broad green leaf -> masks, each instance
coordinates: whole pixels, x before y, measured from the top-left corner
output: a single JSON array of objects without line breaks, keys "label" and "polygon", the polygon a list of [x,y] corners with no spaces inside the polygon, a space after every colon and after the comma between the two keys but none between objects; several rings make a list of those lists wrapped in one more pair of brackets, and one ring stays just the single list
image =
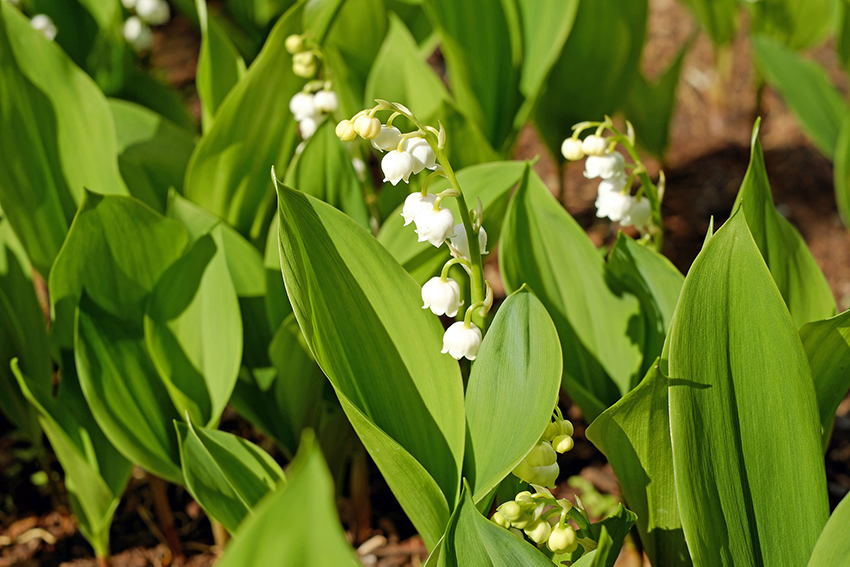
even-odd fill
[{"label": "broad green leaf", "polygon": [[[297,319],[313,355],[334,386],[350,419],[392,488],[398,478],[427,471],[441,489],[446,501],[453,504],[458,494],[464,439],[463,396],[459,368],[453,359],[440,353],[442,328],[437,318],[421,309],[419,286],[369,233],[337,209],[302,193],[278,184],[280,251],[283,277]],[[394,491],[405,510],[422,500],[416,493]],[[425,534],[418,515],[408,514],[427,541],[435,542],[442,532]],[[374,439],[382,435],[403,450],[385,451]]]},{"label": "broad green leaf", "polygon": [[38,411],[40,421],[64,472],[64,481],[69,494],[70,502],[82,533],[93,547],[97,556],[104,557],[109,555],[109,532],[114,514],[130,475],[132,464],[123,457],[107,439],[96,423],[83,396],[71,359],[64,368],[56,397],[51,396],[48,391],[33,389],[31,380],[22,374],[15,360],[11,365],[21,389],[26,397]]},{"label": "broad green leaf", "polygon": [[5,2],[0,5],[0,143],[0,152],[8,166],[0,169],[0,204],[35,267],[42,275],[46,275],[59,251],[77,207],[84,197],[84,188],[103,193],[127,194],[127,190],[119,174],[117,157],[118,151],[114,127],[106,100],[94,82],[68,58],[59,46],[45,39],[16,8]]},{"label": "broad green leaf", "polygon": [[850,496],[845,496],[841,502],[832,514],[818,540],[807,567],[850,567],[850,536],[846,527],[850,524]]},{"label": "broad green leaf", "polygon": [[798,328],[806,323],[831,317],[836,313],[835,299],[825,277],[799,232],[775,208],[765,166],[763,152],[758,138],[759,126],[757,122],[753,132],[750,163],[735,204],[735,210],[743,209],[749,229]]},{"label": "broad green leaf", "polygon": [[[695,261],[685,281],[671,330],[669,357],[669,406],[676,488],[683,529],[695,565],[802,565],[807,561],[829,513],[815,395],[809,366],[794,324],[747,227],[744,212],[739,210],[708,242]],[[788,522],[788,510],[793,510],[794,521]],[[777,498],[777,487],[783,487],[782,498]]]},{"label": "broad green leaf", "polygon": [[716,46],[720,46],[730,43],[736,33],[738,16],[740,5],[738,0],[684,0],[692,12],[699,25],[703,28]]},{"label": "broad green leaf", "polygon": [[81,387],[95,420],[114,447],[132,462],[168,481],[179,484],[183,483],[177,436],[171,422],[180,417],[145,348],[144,333],[141,326],[107,313],[84,293],[77,310],[75,353],[76,365]]},{"label": "broad green leaf", "polygon": [[217,19],[208,17],[206,0],[195,0],[202,37],[195,81],[201,103],[201,115],[203,128],[206,133],[212,126],[216,112],[235,84],[244,76],[246,69],[245,62],[228,36],[227,32],[219,23]]},{"label": "broad green leaf", "polygon": [[182,190],[186,167],[195,145],[195,136],[152,111],[133,103],[111,98],[109,103],[115,123],[117,135],[119,168],[131,194],[158,212],[165,212],[169,189]]},{"label": "broad green leaf", "polygon": [[277,214],[272,218],[266,245],[263,264],[265,269],[267,290],[266,299],[266,306],[269,323],[274,328],[279,328],[286,318],[293,313],[282,278],[279,248],[278,223]]},{"label": "broad green leaf", "polygon": [[572,126],[580,121],[601,120],[604,114],[612,114],[624,104],[631,84],[638,71],[641,52],[646,32],[647,0],[593,0],[580,2],[574,24],[558,60],[552,69],[535,111],[535,122],[544,140],[555,155],[560,159],[560,146],[564,138],[570,135]]},{"label": "broad green leaf", "polygon": [[223,242],[223,231],[219,226],[195,242],[188,251],[165,271],[154,288],[148,301],[144,321],[145,339],[152,359],[180,415],[188,413],[194,421],[207,425],[216,425],[235,385],[242,359],[242,323],[237,296],[230,275]]},{"label": "broad green leaf", "polygon": [[680,519],[673,475],[673,462],[668,405],[668,382],[659,369],[657,360],[640,384],[592,422],[586,431],[587,438],[605,454],[615,473],[628,505],[637,514],[637,525],[645,551],[652,565],[688,567],[691,563]]},{"label": "broad green leaf", "polygon": [[115,92],[109,92],[110,96],[114,96],[146,107],[187,131],[194,132],[198,129],[194,118],[189,114],[186,101],[182,95],[150,73],[146,72],[141,69],[130,69],[127,76],[124,80],[121,89]]},{"label": "broad green leaf", "polygon": [[835,49],[838,56],[845,69],[850,68],[850,19],[848,9],[850,6],[846,0],[842,0],[835,3],[836,14],[835,16],[836,28]]},{"label": "broad green leaf", "polygon": [[293,0],[225,0],[228,11],[233,17],[242,27],[251,28],[255,28],[259,30],[266,28],[273,19],[283,13],[296,2]]},{"label": "broad green leaf", "polygon": [[833,159],[834,165],[834,180],[837,208],[845,227],[850,227],[850,112],[848,112],[843,120],[839,137],[837,142]]},{"label": "broad green leaf", "polygon": [[522,26],[523,53],[520,84],[520,91],[524,97],[532,102],[536,102],[539,92],[551,69],[557,60],[574,24],[580,2],[580,0],[521,0],[517,2]]},{"label": "broad green leaf", "polygon": [[335,504],[335,492],[332,478],[319,447],[312,434],[305,434],[296,457],[287,473],[287,483],[264,498],[255,509],[255,513],[242,524],[217,565],[221,567],[243,567],[251,565],[278,565],[283,562],[301,567],[356,567],[360,564],[346,538],[339,520]]},{"label": "broad green leaf", "polygon": [[574,563],[572,567],[605,567],[610,558],[616,559],[616,555],[612,556],[612,550],[614,543],[606,528],[602,527],[597,548],[583,555]]},{"label": "broad green leaf", "polygon": [[841,94],[833,85],[825,71],[821,66],[786,47],[770,37],[760,36],[753,36],[752,43],[758,68],[764,76],[767,83],[776,89],[797,117],[803,129],[824,155],[831,159],[835,153],[840,131],[847,109]]},{"label": "broad green leaf", "polygon": [[[478,165],[465,168],[457,172],[457,178],[469,206],[476,206],[478,199],[481,199],[484,215],[483,225],[488,235],[488,249],[494,249],[498,242],[505,213],[510,197],[510,191],[520,179],[525,169],[525,163],[516,161],[505,161]],[[451,259],[446,247],[436,248],[429,244],[418,242],[414,234],[412,224],[405,228],[400,206],[386,219],[378,234],[378,240],[409,273],[421,284],[439,272],[445,262]],[[431,185],[429,191],[438,192],[449,187],[449,182],[437,179]],[[461,222],[455,199],[451,199],[444,202],[447,207],[451,209],[457,222]]]},{"label": "broad green leaf", "polygon": [[291,34],[301,32],[301,16],[303,3],[299,3],[278,21],[259,55],[243,78],[235,85],[221,105],[211,129],[201,138],[188,166],[184,188],[185,197],[203,206],[228,222],[242,234],[254,238],[260,236],[261,230],[273,205],[272,188],[268,181],[268,171],[273,165],[284,171],[297,143],[296,123],[288,107],[288,100],[303,87],[304,81],[292,74],[292,56],[285,50],[284,41]]},{"label": "broad green leaf", "polygon": [[823,445],[825,449],[829,442],[836,410],[850,388],[850,310],[826,320],[808,323],[800,329],[800,336],[809,361],[813,378],[819,411],[821,428],[823,432]]},{"label": "broad green leaf", "polygon": [[499,308],[482,344],[470,376],[465,399],[467,430],[467,440],[464,458],[464,476],[471,485],[473,501],[479,502],[510,473],[537,443],[551,418],[559,393],[562,370],[562,358],[556,330],[542,303],[524,286],[509,296]]},{"label": "broad green leaf", "polygon": [[180,443],[180,456],[187,489],[210,516],[223,524],[230,532],[234,532],[246,516],[251,515],[257,503],[267,494],[274,491],[284,478],[283,472],[278,464],[263,449],[248,441],[230,433],[196,426],[190,423],[174,422]]},{"label": "broad green leaf", "polygon": [[552,196],[536,173],[528,169],[512,200],[504,223],[499,251],[500,267],[506,288],[510,291],[518,289],[525,283],[531,288],[547,309],[559,332],[564,362],[564,386],[590,421],[628,391],[642,363],[644,332],[638,299],[630,294],[612,290],[607,280],[604,260],[588,238],[585,232]]},{"label": "broad green leaf", "polygon": [[369,216],[364,199],[363,187],[353,166],[351,155],[334,132],[335,122],[326,118],[307,142],[302,152],[294,158],[284,180],[286,184],[328,203],[341,210],[364,227],[369,227]]},{"label": "broad green leaf", "polygon": [[465,486],[461,499],[450,520],[443,540],[437,565],[441,567],[489,566],[494,567],[514,567],[518,566],[539,567],[551,567],[552,561],[531,544],[522,540],[510,532],[485,518],[476,508],[470,493],[470,488]]},{"label": "broad green leaf", "polygon": [[750,11],[750,26],[753,33],[766,36],[776,40],[793,50],[801,50],[821,43],[834,28],[836,6],[840,3],[833,0],[807,0],[803,2],[796,0],[762,0],[747,4]]}]

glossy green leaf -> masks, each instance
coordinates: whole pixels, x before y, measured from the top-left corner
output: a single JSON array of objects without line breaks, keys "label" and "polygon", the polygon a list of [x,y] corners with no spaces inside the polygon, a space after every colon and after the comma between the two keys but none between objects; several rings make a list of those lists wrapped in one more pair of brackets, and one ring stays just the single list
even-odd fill
[{"label": "glossy green leaf", "polygon": [[227,432],[203,428],[189,423],[175,422],[180,443],[180,456],[187,489],[209,515],[224,525],[230,532],[234,532],[246,516],[251,515],[256,504],[267,494],[274,491],[284,478],[283,471],[270,455],[253,443]]},{"label": "glossy green leaf", "polygon": [[657,360],[640,384],[592,422],[586,431],[587,438],[605,454],[615,473],[628,505],[637,514],[637,526],[644,549],[652,565],[688,567],[691,563],[680,519],[673,474],[673,462],[668,405],[668,382],[659,369]]},{"label": "glossy green leaf", "polygon": [[196,5],[202,37],[195,82],[201,102],[201,115],[203,128],[205,132],[211,128],[217,111],[232,88],[244,75],[246,70],[245,62],[228,36],[227,32],[216,19],[208,17],[206,0],[196,0]]},{"label": "glossy green leaf", "polygon": [[267,240],[263,264],[265,270],[267,287],[266,304],[268,319],[272,327],[279,328],[283,322],[293,311],[288,299],[282,277],[279,248],[278,223],[277,214],[272,219]]},{"label": "glossy green leaf", "polygon": [[242,567],[250,565],[278,565],[282,562],[303,567],[356,567],[360,564],[345,536],[337,514],[333,481],[320,449],[312,434],[304,434],[297,456],[287,472],[287,483],[260,501],[253,515],[242,524],[217,565],[221,567]]},{"label": "glossy green leaf", "polygon": [[757,122],[753,132],[750,163],[735,204],[735,209],[743,209],[749,229],[798,328],[806,323],[831,317],[836,313],[835,299],[825,277],[799,232],[775,208],[765,166],[763,152],[758,138],[759,126]]},{"label": "glossy green leaf", "polygon": [[740,9],[740,3],[736,0],[684,0],[692,12],[699,25],[703,28],[716,47],[730,43],[736,33],[738,16]]},{"label": "glossy green leaf", "polygon": [[808,567],[850,567],[850,536],[846,527],[850,524],[850,496],[845,496],[830,517],[819,538],[808,564]]},{"label": "glossy green leaf", "polygon": [[838,212],[846,228],[850,226],[850,112],[848,112],[843,120],[839,137],[837,142],[833,159],[834,167],[834,183]]},{"label": "glossy green leaf", "polygon": [[510,473],[537,443],[551,418],[559,393],[562,370],[562,358],[556,329],[544,307],[531,291],[524,287],[509,296],[499,308],[486,334],[470,376],[465,399],[467,430],[467,440],[464,458],[464,477],[471,483],[473,501],[479,502]]},{"label": "glossy green leaf", "polygon": [[292,74],[292,56],[285,50],[284,41],[291,34],[301,32],[302,3],[287,12],[274,27],[262,51],[243,78],[230,92],[220,107],[212,127],[201,139],[188,166],[184,188],[185,197],[203,206],[228,222],[242,234],[254,238],[260,235],[262,227],[257,222],[267,222],[266,212],[273,206],[273,192],[267,176],[270,168],[276,165],[282,170],[292,156],[297,142],[296,123],[288,107],[288,100],[303,87],[304,81]]},{"label": "glossy green leaf", "polygon": [[794,0],[761,0],[754,3],[748,3],[750,14],[750,26],[753,33],[770,37],[793,50],[799,50],[819,44],[832,32],[836,14],[836,7],[839,3],[832,0],[808,0],[801,2]]},{"label": "glossy green leaf", "polygon": [[[404,508],[427,542],[436,543],[444,526],[431,525],[425,531],[420,516],[409,512],[424,498],[420,494],[397,490],[409,475],[431,475],[447,501],[453,504],[458,494],[464,438],[463,396],[459,368],[453,359],[440,353],[442,328],[437,318],[421,309],[419,286],[369,233],[337,209],[302,193],[278,184],[280,251],[283,277],[293,309],[311,352],[334,386],[352,423]],[[390,442],[398,445],[394,451],[383,450]]]},{"label": "glossy green leaf", "polygon": [[0,7],[0,147],[5,162],[16,166],[0,168],[0,203],[33,264],[42,275],[46,275],[59,251],[78,204],[84,199],[84,187],[102,193],[128,193],[118,170],[116,137],[108,105],[105,98],[93,81],[68,58],[59,46],[46,40],[14,6],[4,2]]},{"label": "glossy green leaf", "polygon": [[81,387],[95,420],[116,449],[132,462],[169,481],[179,484],[183,483],[177,436],[171,422],[180,417],[145,348],[144,333],[141,326],[118,318],[101,309],[84,293],[77,311],[75,350],[76,365]]},{"label": "glossy green leaf", "polygon": [[836,410],[850,389],[850,310],[831,318],[806,324],[800,330],[800,336],[809,361],[815,388],[823,437],[824,448],[828,445]]},{"label": "glossy green leaf", "polygon": [[803,129],[824,155],[831,159],[835,152],[840,131],[847,109],[842,96],[834,86],[821,66],[786,47],[770,37],[754,36],[752,41],[756,62],[767,83],[776,89],[797,117]]},{"label": "glossy green leaf", "polygon": [[119,168],[131,194],[158,212],[165,212],[169,188],[182,190],[186,168],[195,145],[195,135],[179,127],[153,111],[133,103],[111,98],[109,103],[115,123],[117,135]]},{"label": "glossy green leaf", "polygon": [[149,298],[144,321],[145,339],[152,359],[180,415],[189,414],[193,421],[208,425],[216,425],[235,385],[242,359],[242,323],[237,296],[230,275],[223,242],[223,232],[219,226],[201,238],[160,277]]},{"label": "glossy green leaf", "polygon": [[630,390],[635,373],[639,372],[643,354],[644,330],[638,299],[629,293],[616,292],[609,288],[604,260],[588,238],[585,232],[552,196],[537,174],[528,170],[512,200],[504,224],[499,252],[500,269],[508,291],[519,289],[525,283],[531,288],[547,309],[559,332],[564,362],[564,386],[588,419],[592,419]]},{"label": "glossy green leaf", "polygon": [[[708,242],[688,272],[672,327],[669,354],[669,406],[676,488],[683,529],[695,565],[802,565],[807,561],[829,513],[815,394],[809,366],[794,324],[749,231],[743,212],[739,210]],[[793,510],[794,522],[788,522],[788,511]],[[783,487],[782,498],[777,498],[777,487]]]},{"label": "glossy green leaf", "polygon": [[132,464],[123,457],[107,439],[96,423],[83,396],[72,360],[63,369],[63,373],[56,397],[51,396],[48,391],[31,388],[33,382],[22,374],[16,362],[12,366],[22,392],[38,411],[40,421],[64,472],[64,479],[72,508],[77,519],[80,530],[93,547],[97,556],[104,557],[109,555],[109,532],[113,517],[131,472]]},{"label": "glossy green leaf", "polygon": [[531,567],[551,567],[552,561],[532,545],[484,517],[476,508],[467,485],[462,494],[461,499],[450,520],[443,540],[437,565],[441,567],[462,567],[476,565],[496,567],[515,567],[520,565]]}]

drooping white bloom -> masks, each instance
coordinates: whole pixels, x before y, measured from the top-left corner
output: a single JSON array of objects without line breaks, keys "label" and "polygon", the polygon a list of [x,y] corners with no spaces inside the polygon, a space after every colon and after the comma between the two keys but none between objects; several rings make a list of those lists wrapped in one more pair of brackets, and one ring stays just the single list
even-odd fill
[{"label": "drooping white bloom", "polygon": [[382,170],[385,176],[384,181],[388,181],[395,186],[400,181],[409,182],[409,178],[414,169],[414,161],[412,156],[406,152],[396,150],[392,150],[385,155],[381,163]]},{"label": "drooping white bloom", "polygon": [[135,7],[137,15],[143,20],[153,26],[163,25],[169,21],[171,16],[169,4],[164,0],[137,0]]},{"label": "drooping white bloom", "polygon": [[627,212],[620,221],[620,225],[627,226],[633,225],[638,228],[645,228],[649,222],[651,215],[651,206],[648,198],[643,197],[639,200],[633,199],[631,206]]},{"label": "drooping white bloom", "polygon": [[385,151],[389,151],[397,149],[400,141],[401,132],[395,126],[387,126],[382,124],[380,127],[380,133],[371,142],[373,147],[378,150]]},{"label": "drooping white bloom", "polygon": [[315,93],[313,99],[315,108],[317,111],[325,113],[331,113],[336,111],[338,107],[338,99],[336,93],[330,90],[322,89]]},{"label": "drooping white bloom", "polygon": [[461,304],[460,295],[460,288],[457,282],[453,278],[448,278],[444,282],[441,277],[437,276],[432,278],[423,285],[421,292],[422,299],[424,304],[423,309],[430,309],[434,314],[439,316],[446,315],[450,317],[455,317]]},{"label": "drooping white bloom", "polygon": [[572,161],[576,161],[582,159],[585,155],[582,141],[574,138],[568,138],[563,141],[561,148],[561,152],[565,159]]},{"label": "drooping white bloom", "polygon": [[468,327],[463,321],[458,321],[450,326],[446,331],[443,338],[443,348],[441,352],[450,354],[452,357],[458,360],[465,357],[470,360],[475,360],[482,341],[482,335],[480,329],[471,322]]},{"label": "drooping white bloom", "polygon": [[428,142],[422,138],[411,138],[404,141],[403,149],[411,154],[414,158],[414,173],[417,174],[425,168],[432,170],[436,169],[436,155]]},{"label": "drooping white bloom", "polygon": [[352,160],[352,165],[359,180],[364,182],[366,174],[366,165],[364,161],[360,158],[354,157]]},{"label": "drooping white bloom", "polygon": [[32,18],[30,23],[33,28],[41,33],[50,41],[54,40],[58,31],[54,23],[50,17],[45,14],[37,14]]},{"label": "drooping white bloom", "polygon": [[313,118],[319,113],[316,107],[314,95],[303,91],[298,91],[291,99],[289,103],[289,108],[293,115],[296,121],[300,121],[306,118]]},{"label": "drooping white bloom", "polygon": [[596,178],[609,179],[616,176],[625,174],[625,161],[622,155],[617,150],[600,155],[594,156],[589,156],[585,162],[585,169],[584,176],[590,179]]},{"label": "drooping white bloom", "polygon": [[425,210],[432,209],[436,199],[436,195],[428,194],[424,196],[418,191],[409,195],[405,200],[401,214],[404,218],[404,226],[409,225],[419,213]]},{"label": "drooping white bloom", "polygon": [[611,192],[621,192],[626,186],[627,178],[625,174],[611,176],[610,178],[601,180],[598,186],[598,195]]},{"label": "drooping white bloom", "polygon": [[588,156],[602,156],[606,151],[608,143],[604,137],[593,134],[586,137],[582,143],[583,152]]},{"label": "drooping white bloom", "polygon": [[628,213],[631,208],[634,198],[630,195],[623,194],[619,192],[609,192],[600,194],[596,201],[597,215],[600,219],[606,217],[615,222],[620,222]]},{"label": "drooping white bloom", "polygon": [[344,119],[338,123],[335,129],[335,133],[341,141],[348,142],[353,140],[357,137],[357,133],[354,128],[353,124],[351,120]]},{"label": "drooping white bloom", "polygon": [[[468,260],[471,260],[468,240],[466,231],[464,226],[462,223],[455,226],[453,234],[451,237],[450,241],[453,247],[460,253],[462,257]],[[483,255],[487,253],[486,247],[487,243],[487,234],[484,228],[481,226],[478,236],[480,253]]]},{"label": "drooping white bloom", "polygon": [[451,210],[443,208],[436,210],[432,208],[423,210],[415,216],[414,221],[419,242],[429,241],[434,247],[440,247],[452,233],[454,229],[454,218]]},{"label": "drooping white bloom", "polygon": [[145,51],[151,49],[153,42],[153,34],[151,28],[144,23],[141,19],[135,16],[131,16],[125,22],[123,28],[123,34],[126,41],[137,51]]},{"label": "drooping white bloom", "polygon": [[309,139],[315,132],[318,127],[319,122],[317,118],[313,117],[304,117],[299,123],[299,130],[302,137],[305,140]]}]

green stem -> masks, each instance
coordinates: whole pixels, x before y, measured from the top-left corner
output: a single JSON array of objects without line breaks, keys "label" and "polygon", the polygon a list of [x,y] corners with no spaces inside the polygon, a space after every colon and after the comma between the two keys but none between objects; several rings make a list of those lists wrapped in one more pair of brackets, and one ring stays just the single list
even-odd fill
[{"label": "green stem", "polygon": [[449,270],[453,265],[460,264],[465,265],[468,269],[470,266],[469,262],[462,258],[452,258],[445,264],[441,272],[441,281],[446,282],[448,277]]},{"label": "green stem", "polygon": [[[655,250],[660,253],[663,248],[663,232],[661,212],[661,205],[658,194],[657,188],[651,181],[645,168],[641,167],[638,172],[638,176],[641,181],[642,187],[646,189],[646,194],[650,201],[652,208],[652,224],[658,230],[653,235],[653,242]],[[637,164],[642,163],[635,147],[630,142],[626,136],[613,126],[608,126],[614,134],[617,140],[626,150],[633,161]]]}]

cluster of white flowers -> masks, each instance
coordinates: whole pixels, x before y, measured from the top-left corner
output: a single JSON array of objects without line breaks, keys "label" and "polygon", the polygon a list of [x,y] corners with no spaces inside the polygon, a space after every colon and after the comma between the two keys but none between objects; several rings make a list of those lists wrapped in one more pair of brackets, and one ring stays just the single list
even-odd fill
[{"label": "cluster of white flowers", "polygon": [[550,487],[554,486],[559,473],[559,467],[557,463],[557,453],[565,453],[573,448],[574,444],[572,437],[574,430],[572,423],[561,416],[559,411],[546,428],[540,440],[514,469],[513,474],[522,480],[530,484]]},{"label": "cluster of white flowers", "polygon": [[285,47],[289,53],[293,55],[293,65],[292,69],[294,74],[300,77],[307,78],[311,78],[315,76],[318,70],[317,60],[320,56],[319,50],[313,46],[309,38],[304,35],[292,34],[285,39]]},{"label": "cluster of white flowers", "polygon": [[523,491],[516,495],[515,499],[501,504],[491,518],[493,522],[509,530],[521,538],[525,535],[532,541],[539,545],[545,544],[554,553],[558,554],[571,552],[577,549],[579,544],[576,531],[567,521],[567,517],[573,505],[566,499],[556,500],[549,491],[541,487],[535,487],[535,495],[528,491]]},{"label": "cluster of white flowers", "polygon": [[590,134],[583,141],[574,136],[564,140],[561,149],[563,155],[567,160],[576,161],[586,157],[584,176],[590,179],[600,178],[596,203],[598,217],[607,218],[624,226],[635,226],[640,229],[647,228],[651,218],[651,206],[648,198],[640,193],[635,197],[630,194],[631,178],[627,175],[625,159],[620,153],[612,149],[608,139],[596,134]]},{"label": "cluster of white flowers", "polygon": [[171,18],[171,11],[168,3],[164,0],[122,0],[123,6],[130,11],[134,11],[136,15],[132,15],[124,22],[123,33],[125,39],[137,52],[148,51],[153,45],[153,35],[151,26],[159,26],[168,23]]},{"label": "cluster of white flowers", "polygon": [[32,28],[40,32],[46,38],[50,41],[54,40],[58,32],[57,28],[52,19],[47,14],[38,14],[33,16],[30,21]]},{"label": "cluster of white flowers", "polygon": [[295,94],[290,101],[289,108],[298,123],[302,139],[307,140],[314,134],[323,117],[336,111],[338,107],[338,99],[336,93],[331,89],[329,84],[322,85],[320,89],[312,92],[312,82],[303,90]]}]

